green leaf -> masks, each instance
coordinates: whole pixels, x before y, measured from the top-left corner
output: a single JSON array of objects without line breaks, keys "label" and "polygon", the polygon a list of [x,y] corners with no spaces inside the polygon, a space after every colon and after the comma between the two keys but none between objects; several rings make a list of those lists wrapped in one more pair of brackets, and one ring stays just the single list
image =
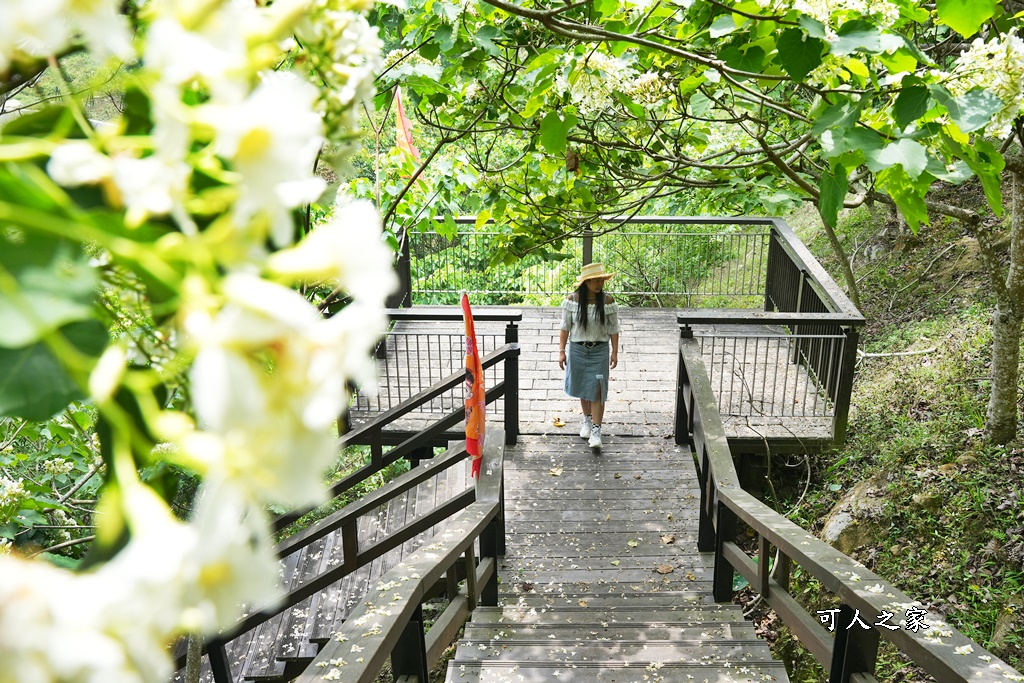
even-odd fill
[{"label": "green leaf", "polygon": [[498,56],[501,50],[495,45],[493,41],[499,34],[498,29],[492,25],[484,25],[471,33],[471,37],[474,43],[481,47],[484,51],[493,56]]},{"label": "green leaf", "polygon": [[593,7],[597,13],[605,17],[611,17],[617,14],[620,10],[620,6],[618,0],[595,0]]},{"label": "green leaf", "polygon": [[90,318],[93,314],[93,301],[97,285],[96,272],[87,265],[86,257],[77,245],[29,231],[7,230],[0,233],[0,277],[8,276],[14,280],[8,284],[14,288],[0,296],[0,348],[21,348],[37,342],[49,333],[67,323]]},{"label": "green leaf", "polygon": [[564,154],[566,145],[566,139],[569,129],[568,118],[564,118],[557,112],[551,111],[543,119],[540,126],[540,141],[545,150],[552,154]]},{"label": "green leaf", "polygon": [[81,559],[71,558],[53,553],[46,552],[42,553],[41,557],[57,567],[64,569],[73,570],[78,568],[82,561]]},{"label": "green leaf", "polygon": [[867,153],[867,167],[874,172],[899,164],[911,178],[916,178],[927,168],[928,158],[925,148],[919,143],[913,140],[905,138],[888,145],[880,151]]},{"label": "green leaf", "polygon": [[779,60],[789,76],[795,80],[800,81],[809,73],[821,64],[826,45],[824,41],[807,35],[799,29],[793,28],[784,31],[777,43]]},{"label": "green leaf", "polygon": [[738,28],[731,13],[727,13],[719,16],[712,22],[709,31],[711,38],[718,38],[733,32]]},{"label": "green leaf", "polygon": [[690,99],[689,103],[690,107],[690,112],[692,116],[700,118],[705,116],[713,108],[714,102],[701,92],[696,92]]},{"label": "green leaf", "polygon": [[955,99],[959,112],[957,123],[962,132],[967,133],[982,129],[991,121],[994,114],[1004,107],[1002,100],[990,91],[978,88],[966,93]]},{"label": "green leaf", "polygon": [[836,227],[838,219],[838,213],[842,206],[848,190],[848,181],[846,168],[840,165],[835,169],[822,175],[821,179],[819,201],[819,208],[823,219],[831,226]]},{"label": "green leaf", "polygon": [[956,160],[951,163],[950,167],[945,166],[939,159],[929,157],[927,171],[938,179],[952,184],[957,185],[972,177],[974,174],[967,163],[961,160]]},{"label": "green leaf", "polygon": [[956,98],[945,88],[940,85],[934,84],[928,87],[932,95],[940,104],[946,108],[955,124],[959,127],[962,132],[967,133],[977,130],[985,126],[990,121],[993,114],[1004,106],[1001,100],[993,94],[981,89],[975,89]]},{"label": "green leaf", "polygon": [[[62,362],[55,357],[49,347],[41,342],[25,348],[13,349],[0,349],[0,415],[19,417],[29,420],[46,420],[67,406],[72,400],[83,398],[83,393],[67,372]],[[58,331],[81,353],[93,357],[98,356],[107,344],[107,333],[102,324],[94,320],[70,323]]]},{"label": "green leaf", "polygon": [[987,20],[994,16],[996,8],[997,0],[936,0],[936,12],[938,16],[938,23],[947,25],[965,38],[969,38],[974,35]]},{"label": "green leaf", "polygon": [[805,14],[801,14],[799,18],[799,24],[809,36],[820,39],[824,41],[827,35],[824,24],[816,20]]},{"label": "green leaf", "polygon": [[929,220],[923,194],[927,192],[927,186],[920,187],[914,183],[901,166],[897,165],[882,170],[876,176],[876,183],[878,188],[886,192],[895,202],[898,208],[903,215],[912,231],[916,233],[921,224],[927,224]]},{"label": "green leaf", "polygon": [[927,111],[930,95],[927,87],[915,83],[918,79],[903,78],[904,86],[894,104],[893,111],[893,116],[898,128],[903,129],[919,118]]},{"label": "green leaf", "polygon": [[859,118],[861,109],[866,98],[862,98],[859,102],[851,102],[847,100],[842,100],[828,107],[814,122],[812,126],[812,132],[820,137],[825,131],[831,130],[836,134],[836,129],[852,127]]},{"label": "green leaf", "polygon": [[985,140],[976,139],[973,148],[974,155],[966,155],[964,160],[979,179],[981,183],[990,207],[996,215],[1003,215],[1001,186],[1002,172],[1005,166],[1005,161],[994,145]]},{"label": "green leaf", "polygon": [[719,58],[725,61],[728,66],[738,70],[757,73],[761,71],[764,62],[765,52],[762,48],[756,45],[749,45],[744,48],[733,46],[727,47],[719,52]]},{"label": "green leaf", "polygon": [[830,52],[836,55],[845,55],[860,51],[872,54],[876,54],[882,51],[882,33],[876,26],[862,19],[845,22],[837,31],[837,38],[828,44]]}]

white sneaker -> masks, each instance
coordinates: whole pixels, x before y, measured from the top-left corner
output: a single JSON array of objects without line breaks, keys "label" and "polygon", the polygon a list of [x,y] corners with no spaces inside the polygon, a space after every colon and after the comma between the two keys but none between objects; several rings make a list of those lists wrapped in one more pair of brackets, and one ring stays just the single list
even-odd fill
[{"label": "white sneaker", "polygon": [[589,437],[589,447],[599,449],[602,447],[601,432],[601,425],[593,425]]},{"label": "white sneaker", "polygon": [[583,418],[581,426],[579,433],[580,437],[586,439],[590,437],[592,432],[592,416],[586,414]]}]

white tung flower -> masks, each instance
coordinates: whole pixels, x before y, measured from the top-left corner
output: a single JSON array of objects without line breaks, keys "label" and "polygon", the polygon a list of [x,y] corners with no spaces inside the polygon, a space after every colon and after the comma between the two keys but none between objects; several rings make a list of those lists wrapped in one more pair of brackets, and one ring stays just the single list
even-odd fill
[{"label": "white tung flower", "polygon": [[1005,105],[997,112],[985,129],[987,134],[996,137],[1004,137],[1009,134],[1013,122],[1021,110],[1021,103],[1024,98],[1024,42],[1015,33],[1011,32],[987,41],[977,37],[972,43],[971,47],[959,56],[954,67],[950,89],[956,96],[976,88],[982,88],[996,95]]},{"label": "white tung flower", "polygon": [[161,590],[149,595],[135,592],[133,577],[105,567],[94,573],[77,575],[53,567],[45,563],[25,560],[12,556],[0,556],[0,681],[23,683],[58,681],[99,681],[119,683],[154,683],[169,680],[171,664],[166,648],[171,635],[154,628],[153,615]]},{"label": "white tung flower", "polygon": [[229,161],[242,177],[242,194],[235,206],[235,221],[241,225],[262,213],[270,220],[271,239],[278,247],[292,244],[294,226],[289,210],[317,199],[326,186],[325,182],[313,173],[313,166],[320,148],[324,141],[322,121],[312,106],[317,96],[317,88],[289,73],[275,73],[267,76],[263,83],[240,105],[228,107],[214,105],[210,118],[216,130],[214,149],[220,156]]},{"label": "white tung flower", "polygon": [[109,178],[113,172],[113,162],[109,157],[99,151],[89,142],[82,140],[72,140],[63,143],[54,149],[47,164],[47,172],[54,181],[65,187],[72,187],[98,183]]},{"label": "white tung flower", "polygon": [[158,75],[160,86],[176,90],[189,83],[198,82],[207,86],[214,101],[226,103],[240,102],[250,90],[249,82],[252,76],[244,27],[251,24],[255,10],[240,3],[222,3],[213,11],[208,13],[201,25],[191,30],[184,27],[174,11],[180,3],[163,2],[156,5],[162,9],[161,15],[149,26],[145,54],[146,67]]},{"label": "white tung flower", "polygon": [[210,472],[241,482],[255,500],[277,502],[299,506],[322,501],[321,474],[336,456],[336,446],[328,430],[347,403],[346,380],[364,373],[370,363],[369,350],[385,324],[382,310],[376,307],[354,305],[327,321],[297,292],[250,275],[234,274],[227,277],[223,287],[228,303],[212,317],[200,311],[188,315],[184,326],[197,350],[190,376],[200,431],[176,436],[184,451]]},{"label": "white tung flower", "polygon": [[268,259],[268,266],[273,272],[286,277],[337,281],[352,297],[371,303],[381,304],[386,296],[393,291],[397,283],[392,267],[394,252],[383,242],[379,215],[369,201],[354,201],[337,208],[332,220],[317,227],[295,247],[277,252]]}]

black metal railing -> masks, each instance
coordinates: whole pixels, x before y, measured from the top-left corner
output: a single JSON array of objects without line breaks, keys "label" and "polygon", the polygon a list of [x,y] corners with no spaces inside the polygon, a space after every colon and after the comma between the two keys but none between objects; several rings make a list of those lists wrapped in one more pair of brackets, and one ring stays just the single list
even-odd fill
[{"label": "black metal railing", "polygon": [[[741,487],[719,412],[711,378],[706,373],[699,341],[682,338],[679,349],[679,387],[677,411],[685,430],[676,432],[677,443],[689,445],[698,463],[701,492],[698,546],[701,551],[714,552],[713,591],[716,602],[728,602],[732,600],[734,572],[741,574],[829,673],[829,683],[876,683],[874,672],[879,642],[883,637],[940,683],[1003,682],[1021,674],[937,617],[921,608],[920,604],[877,575],[775,512]],[[842,603],[835,611],[821,610],[812,617],[789,592],[789,571],[794,562]],[[756,556],[752,559],[736,542],[740,524],[750,528],[757,540]],[[779,558],[772,564],[773,553]]]},{"label": "black metal railing", "polygon": [[632,306],[689,307],[725,306],[741,308],[760,308],[764,299],[771,221],[767,219],[645,216],[621,220],[618,228],[599,234],[588,231],[564,239],[555,257],[529,254],[513,263],[490,263],[496,241],[511,238],[490,224],[486,230],[465,229],[475,224],[475,216],[454,219],[460,230],[449,236],[433,231],[412,233],[404,241],[397,266],[403,289],[391,300],[393,305],[455,305],[461,291],[467,291],[482,304],[555,306],[572,287],[582,263],[599,261],[616,274],[614,293],[621,302]]},{"label": "black metal railing", "polygon": [[[286,563],[303,549],[333,533],[341,533],[342,560],[340,564],[306,580],[291,583],[281,603],[271,608],[256,609],[216,637],[204,643],[203,653],[208,655],[215,683],[232,683],[236,681],[225,651],[228,642],[296,606],[304,600],[370,564],[376,559],[439,524],[448,524],[453,516],[465,513],[475,503],[476,495],[472,489],[458,494],[386,536],[365,547],[361,546],[357,531],[359,519],[393,498],[406,492],[445,469],[463,462],[468,456],[464,441],[440,456],[396,478],[381,488],[282,541],[276,548],[278,555]],[[369,461],[330,488],[329,498],[336,498],[403,458],[420,459],[440,435],[464,418],[464,408],[458,408],[384,452],[382,434],[390,424],[464,382],[464,372],[456,372],[413,396],[339,438],[339,448],[362,443],[370,444]],[[482,359],[485,369],[501,363],[513,366],[513,372],[486,392],[488,405],[502,396],[512,405],[517,405],[518,367],[516,363],[519,353],[518,343],[510,343],[496,349]],[[505,422],[514,427],[511,437],[502,428],[492,427],[487,447],[497,448],[498,443],[514,443],[518,432],[518,412],[505,410]],[[498,552],[504,552],[504,516],[500,505],[486,517]],[[274,531],[282,531],[310,510],[303,510],[281,515],[271,524]],[[186,652],[182,645],[175,656],[177,669],[185,664]]]},{"label": "black metal railing", "polygon": [[748,437],[747,447],[755,448],[761,439],[785,440],[784,431],[793,432],[791,440],[806,448],[815,442],[841,443],[845,441],[859,333],[865,319],[782,219],[766,219],[769,225],[762,311],[721,308],[688,309],[677,317],[683,337],[697,340],[718,401],[719,413],[732,433],[743,427],[759,436]]},{"label": "black metal railing", "polygon": [[[498,602],[498,557],[502,552],[503,451],[505,439],[498,429],[487,441],[474,503],[465,509],[457,520],[446,525],[445,531],[378,580],[377,586],[349,616],[336,636],[323,647],[314,660],[297,679],[296,683],[318,683],[322,680],[334,680],[352,683],[369,683],[375,681],[389,656],[394,681],[406,676],[427,682],[429,670],[439,662],[444,650],[454,639],[477,605],[496,606]],[[446,609],[428,630],[423,619],[423,603],[431,588],[441,582],[449,583],[452,596]],[[465,569],[466,585],[461,588],[455,585],[460,560]],[[479,543],[479,559],[475,550]]]},{"label": "black metal railing", "polygon": [[[378,381],[371,391],[356,389],[350,409],[351,413],[359,415],[379,413],[389,410],[424,389],[465,368],[465,337],[462,313],[418,307],[414,309],[389,309],[390,330],[383,334],[374,351]],[[474,315],[478,352],[483,356],[506,344],[518,344],[518,326],[523,314],[516,312],[476,311]],[[464,404],[461,388],[456,387],[417,407],[412,413],[419,415],[447,414]],[[510,364],[490,366],[484,373],[486,386],[493,386],[501,381],[509,382],[509,375],[517,373],[514,359]],[[489,412],[496,414],[501,410],[502,400],[489,406]],[[506,323],[503,330],[495,332],[491,323]]]}]

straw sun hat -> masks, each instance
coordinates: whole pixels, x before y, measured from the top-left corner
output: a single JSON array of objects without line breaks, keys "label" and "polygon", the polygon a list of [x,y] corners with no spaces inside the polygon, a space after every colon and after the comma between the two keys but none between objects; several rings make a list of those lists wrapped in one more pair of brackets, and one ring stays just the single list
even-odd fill
[{"label": "straw sun hat", "polygon": [[597,263],[590,263],[582,267],[580,274],[575,284],[577,288],[585,281],[591,279],[600,279],[607,280],[613,277],[615,273],[606,273],[603,264]]}]

